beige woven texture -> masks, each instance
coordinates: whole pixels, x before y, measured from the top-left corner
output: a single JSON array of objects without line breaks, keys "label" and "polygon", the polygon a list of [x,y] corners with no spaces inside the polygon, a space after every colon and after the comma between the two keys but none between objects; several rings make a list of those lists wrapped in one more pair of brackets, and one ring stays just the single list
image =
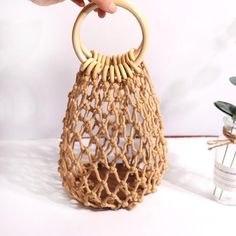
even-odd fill
[{"label": "beige woven texture", "polygon": [[[86,61],[82,66],[72,90],[69,94],[69,99],[64,124],[60,152],[59,170],[63,180],[63,184],[72,197],[86,206],[97,208],[109,208],[113,209],[124,208],[133,208],[137,203],[142,201],[144,195],[156,191],[156,186],[160,184],[162,176],[167,167],[166,156],[166,143],[163,132],[163,126],[159,108],[159,102],[156,97],[145,65],[136,66],[127,53],[122,62],[120,57],[113,60],[97,56],[85,67]],[[100,57],[102,60],[100,73],[94,73]]]},{"label": "beige woven texture", "polygon": [[147,31],[142,19],[135,8],[125,1],[119,0],[114,0],[116,4],[127,9],[135,15],[141,25],[143,34],[143,40],[139,49],[130,51],[124,55],[110,57],[101,55],[94,51],[88,52],[75,34],[83,18],[96,7],[92,4],[85,7],[79,16],[75,24],[73,33],[74,45],[75,50],[82,63],[72,90],[68,95],[69,99],[67,107],[60,147],[59,171],[65,188],[72,197],[85,206],[89,207],[114,209],[125,208],[131,209],[138,203],[142,201],[144,195],[154,192],[160,183],[167,166],[167,147],[163,131],[163,125],[160,113],[159,102],[156,96],[147,70],[143,62],[139,62],[146,47]]}]

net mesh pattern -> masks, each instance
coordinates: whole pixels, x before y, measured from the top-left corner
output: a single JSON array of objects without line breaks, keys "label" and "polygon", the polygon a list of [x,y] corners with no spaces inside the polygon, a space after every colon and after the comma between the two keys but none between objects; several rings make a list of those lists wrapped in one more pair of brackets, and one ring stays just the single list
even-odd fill
[{"label": "net mesh pattern", "polygon": [[92,61],[83,63],[77,75],[72,91],[68,95],[69,99],[65,117],[63,121],[63,132],[61,136],[59,170],[64,186],[72,197],[87,207],[116,209],[123,208],[132,208],[143,199],[143,196],[156,191],[156,187],[160,184],[163,175],[167,167],[167,147],[163,131],[163,124],[160,112],[159,102],[156,96],[147,70],[143,62],[137,67],[130,53],[118,58],[108,58],[93,52]]}]

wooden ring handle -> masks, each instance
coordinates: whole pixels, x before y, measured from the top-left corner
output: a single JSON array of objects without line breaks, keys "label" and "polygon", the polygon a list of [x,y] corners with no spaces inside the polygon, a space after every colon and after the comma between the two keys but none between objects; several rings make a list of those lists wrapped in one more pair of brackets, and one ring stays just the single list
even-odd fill
[{"label": "wooden ring handle", "polygon": [[[74,49],[76,54],[82,63],[84,63],[87,59],[92,57],[92,55],[90,51],[85,47],[81,40],[80,33],[80,28],[81,24],[88,14],[92,11],[97,8],[96,4],[92,3],[90,3],[82,9],[82,10],[78,16],[74,24],[72,35],[72,40]],[[143,61],[144,55],[147,49],[148,43],[148,32],[146,24],[144,18],[138,9],[131,4],[126,1],[122,0],[113,0],[114,3],[118,6],[128,10],[129,11],[135,16],[140,25],[142,32],[143,39],[142,42],[139,47],[136,51],[138,55],[137,56],[135,62],[136,65],[138,65]]]}]

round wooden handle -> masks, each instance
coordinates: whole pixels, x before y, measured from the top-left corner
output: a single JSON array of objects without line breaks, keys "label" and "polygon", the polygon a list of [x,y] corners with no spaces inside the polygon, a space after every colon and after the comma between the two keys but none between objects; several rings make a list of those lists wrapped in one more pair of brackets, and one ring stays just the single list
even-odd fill
[{"label": "round wooden handle", "polygon": [[[73,46],[76,54],[82,63],[84,63],[87,59],[92,57],[92,55],[90,51],[86,48],[81,40],[80,33],[80,28],[81,24],[87,15],[92,11],[97,8],[96,4],[92,3],[84,7],[78,16],[74,24],[72,36]],[[143,39],[139,47],[136,51],[137,55],[135,62],[136,65],[139,65],[143,60],[148,44],[148,32],[146,24],[144,18],[137,8],[135,7],[131,4],[126,1],[122,0],[113,0],[114,3],[118,6],[128,10],[129,11],[135,16],[141,26]]]}]

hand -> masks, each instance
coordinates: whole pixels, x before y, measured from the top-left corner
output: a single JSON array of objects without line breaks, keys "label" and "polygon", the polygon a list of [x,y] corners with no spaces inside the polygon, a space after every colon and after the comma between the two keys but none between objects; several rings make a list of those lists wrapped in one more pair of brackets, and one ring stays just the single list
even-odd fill
[{"label": "hand", "polygon": [[[94,2],[98,7],[99,8],[94,11],[97,11],[100,18],[101,16],[101,18],[105,17],[106,13],[112,13],[116,12],[116,5],[111,1],[113,0],[89,0],[89,2]],[[61,2],[65,1],[63,0],[30,0],[38,5],[45,6]],[[85,5],[85,4],[84,0],[71,0],[75,3],[81,7],[84,7]]]}]

